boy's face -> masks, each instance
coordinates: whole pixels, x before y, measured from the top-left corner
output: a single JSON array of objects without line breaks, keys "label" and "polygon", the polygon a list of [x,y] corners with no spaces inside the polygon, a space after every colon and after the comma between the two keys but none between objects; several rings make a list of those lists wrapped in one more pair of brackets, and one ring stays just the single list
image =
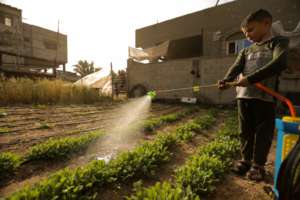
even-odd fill
[{"label": "boy's face", "polygon": [[271,27],[271,22],[268,21],[270,20],[265,20],[260,22],[258,21],[252,21],[247,24],[246,27],[242,27],[242,31],[248,40],[252,41],[253,42],[258,42],[262,41],[265,36],[269,33],[270,33]]}]

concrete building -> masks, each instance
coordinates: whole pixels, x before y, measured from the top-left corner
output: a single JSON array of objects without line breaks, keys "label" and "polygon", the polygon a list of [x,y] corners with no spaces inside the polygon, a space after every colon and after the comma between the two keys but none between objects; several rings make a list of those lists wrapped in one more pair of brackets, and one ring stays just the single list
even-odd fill
[{"label": "concrete building", "polygon": [[[153,90],[157,89],[161,90],[179,88],[191,87],[195,85],[206,85],[215,83],[222,78],[229,67],[234,61],[237,54],[242,48],[246,47],[250,44],[245,38],[240,30],[240,24],[246,15],[252,11],[262,8],[269,10],[272,14],[275,21],[279,20],[283,23],[285,30],[293,30],[300,20],[300,0],[254,0],[250,1],[244,0],[237,0],[235,1],[182,16],[166,21],[141,28],[136,30],[136,46],[145,49],[157,46],[169,40],[168,52],[164,57],[165,61],[161,62],[154,62],[147,64],[136,62],[132,59],[128,59],[128,88],[131,93],[146,90]],[[234,101],[235,93],[234,89],[227,91],[221,92],[214,88],[208,88],[195,92],[189,90],[185,90],[158,94],[158,98],[169,99],[177,99],[183,97],[196,97],[199,101],[203,101],[213,103],[229,103]],[[293,82],[285,82],[291,80],[291,76],[287,75],[281,77],[282,80],[280,86],[282,91],[287,92],[300,93],[300,71],[298,75],[293,74]]]},{"label": "concrete building", "polygon": [[[28,24],[22,22],[22,10],[0,3],[0,70],[5,73],[18,75],[27,74],[27,75],[34,74],[40,74],[50,68],[53,69],[53,76],[56,76],[56,68],[62,65],[65,71],[65,65],[67,62],[67,36],[63,34],[32,25]],[[51,75],[44,73],[45,76],[51,76]]]}]

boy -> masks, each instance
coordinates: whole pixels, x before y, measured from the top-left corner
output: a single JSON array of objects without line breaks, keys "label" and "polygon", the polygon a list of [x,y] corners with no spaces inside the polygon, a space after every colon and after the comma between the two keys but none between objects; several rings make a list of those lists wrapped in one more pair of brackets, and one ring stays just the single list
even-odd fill
[{"label": "boy", "polygon": [[243,176],[247,174],[250,180],[260,181],[264,179],[265,172],[264,168],[269,150],[271,146],[274,131],[275,109],[275,102],[272,97],[255,87],[253,84],[259,82],[273,90],[277,90],[278,80],[278,76],[282,70],[286,69],[288,43],[288,39],[281,36],[272,37],[271,27],[272,23],[272,16],[267,10],[260,9],[247,16],[241,24],[241,28],[247,39],[254,43],[240,52],[235,62],[230,68],[223,79],[218,82],[220,90],[228,88],[225,82],[230,82],[238,78],[236,85],[238,112],[240,137],[241,141],[241,150],[242,160],[237,162],[233,170],[237,174]]}]

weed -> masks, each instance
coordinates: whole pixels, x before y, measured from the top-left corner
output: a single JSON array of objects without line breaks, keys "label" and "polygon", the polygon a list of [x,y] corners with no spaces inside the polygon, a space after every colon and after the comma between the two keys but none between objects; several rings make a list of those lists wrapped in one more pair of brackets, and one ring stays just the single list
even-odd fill
[{"label": "weed", "polygon": [[43,122],[39,124],[38,129],[48,129],[52,128],[52,125],[51,125],[46,122]]},{"label": "weed", "polygon": [[3,127],[1,128],[0,129],[0,134],[5,133],[7,133],[11,130],[7,127]]}]

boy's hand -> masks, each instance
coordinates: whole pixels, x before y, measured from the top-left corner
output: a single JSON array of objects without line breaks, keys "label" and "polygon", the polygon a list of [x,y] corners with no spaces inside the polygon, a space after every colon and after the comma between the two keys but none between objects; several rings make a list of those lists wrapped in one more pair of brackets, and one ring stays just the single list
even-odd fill
[{"label": "boy's hand", "polygon": [[239,86],[244,87],[251,85],[250,84],[246,77],[242,76],[244,77],[241,77],[235,85],[235,86]]},{"label": "boy's hand", "polygon": [[218,87],[220,90],[224,90],[230,88],[230,87],[227,83],[226,85],[226,81],[222,80],[219,80],[218,83]]}]

